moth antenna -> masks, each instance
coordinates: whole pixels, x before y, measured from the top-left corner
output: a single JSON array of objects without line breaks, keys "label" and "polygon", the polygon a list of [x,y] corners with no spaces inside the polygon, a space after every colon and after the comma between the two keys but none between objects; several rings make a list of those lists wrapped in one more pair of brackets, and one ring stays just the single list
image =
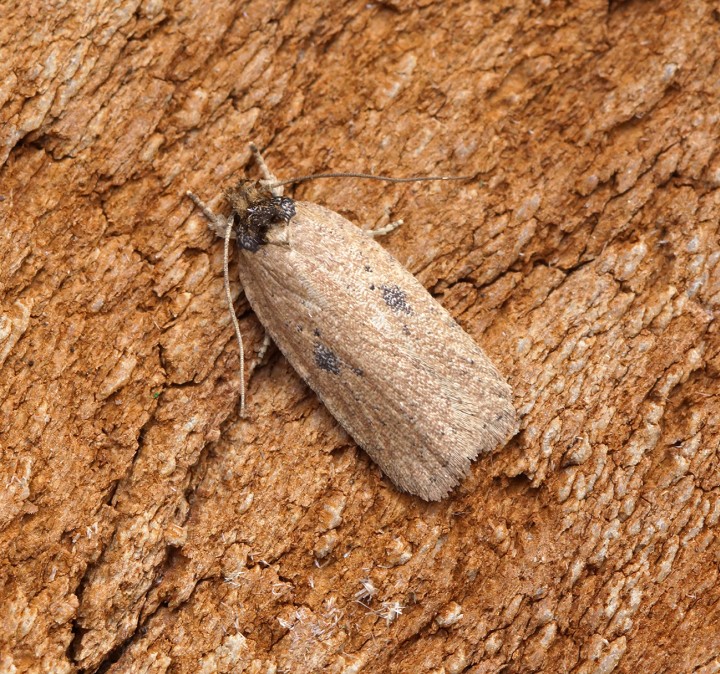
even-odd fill
[{"label": "moth antenna", "polygon": [[245,393],[244,362],[244,352],[242,336],[236,315],[231,294],[229,276],[229,254],[230,236],[232,232],[233,222],[232,216],[227,219],[224,240],[223,269],[224,279],[224,287],[229,310],[239,348],[240,374],[240,416],[245,418]]},{"label": "moth antenna", "polygon": [[473,178],[473,176],[420,176],[401,178],[396,178],[388,176],[359,173],[332,172],[326,173],[312,174],[274,182],[267,185],[270,189],[289,184],[294,184],[322,178],[342,178],[346,177],[364,179],[368,179],[399,183],[425,181],[447,181],[468,180]]}]

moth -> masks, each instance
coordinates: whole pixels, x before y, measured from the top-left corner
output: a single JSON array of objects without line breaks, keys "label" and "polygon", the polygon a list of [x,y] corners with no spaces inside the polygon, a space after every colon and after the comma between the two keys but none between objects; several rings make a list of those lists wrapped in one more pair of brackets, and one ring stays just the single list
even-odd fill
[{"label": "moth", "polygon": [[503,443],[518,430],[511,388],[483,351],[411,273],[365,232],[335,212],[317,204],[293,200],[282,195],[282,184],[271,174],[257,148],[251,145],[265,180],[242,180],[225,193],[232,209],[230,217],[214,214],[196,195],[188,193],[218,234],[224,235],[226,291],[241,351],[241,406],[244,413],[244,373],[241,338],[230,295],[227,266],[229,240],[234,234],[240,254],[239,275],[248,302],[274,343],[335,418],[399,489],[431,502],[442,499],[467,475],[472,460]]}]

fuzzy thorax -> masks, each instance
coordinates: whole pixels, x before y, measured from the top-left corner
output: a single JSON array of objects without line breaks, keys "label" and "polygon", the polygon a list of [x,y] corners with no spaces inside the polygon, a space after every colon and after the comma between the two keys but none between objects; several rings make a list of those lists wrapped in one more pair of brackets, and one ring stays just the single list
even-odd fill
[{"label": "fuzzy thorax", "polygon": [[235,219],[235,227],[238,243],[242,248],[251,252],[255,252],[263,245],[268,244],[268,234],[274,225],[287,225],[295,213],[295,205],[293,199],[274,195],[270,188],[258,181],[248,180],[241,180],[233,187],[226,191],[226,196],[231,205]]}]

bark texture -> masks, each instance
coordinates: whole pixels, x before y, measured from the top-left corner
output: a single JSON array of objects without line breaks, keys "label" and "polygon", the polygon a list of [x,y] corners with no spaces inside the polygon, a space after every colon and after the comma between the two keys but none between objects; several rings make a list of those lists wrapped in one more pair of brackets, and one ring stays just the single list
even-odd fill
[{"label": "bark texture", "polygon": [[[408,1],[176,2],[159,0],[46,3],[4,2],[0,27],[0,672],[436,672],[696,672],[720,672],[719,457],[720,154],[720,12],[705,1],[451,2]],[[348,437],[275,350],[249,388],[249,419],[239,420],[237,351],[222,292],[221,245],[183,194],[188,188],[210,201],[242,174],[256,175],[246,144],[260,143],[272,168],[282,177],[329,169],[411,174],[474,175],[469,183],[386,185],[357,181],[321,181],[297,188],[296,197],[323,204],[358,223],[373,223],[389,212],[407,223],[383,241],[487,351],[514,387],[522,430],[505,448],[474,463],[471,475],[448,500],[432,505],[398,493]],[[262,330],[235,287],[248,347],[258,347]]]}]

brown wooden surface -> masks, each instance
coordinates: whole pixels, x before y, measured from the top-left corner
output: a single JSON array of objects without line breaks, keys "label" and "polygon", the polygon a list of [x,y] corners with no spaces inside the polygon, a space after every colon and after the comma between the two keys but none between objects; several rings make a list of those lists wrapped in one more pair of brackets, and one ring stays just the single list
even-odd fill
[{"label": "brown wooden surface", "polygon": [[[704,2],[292,2],[69,2],[56,6],[31,0],[2,5],[0,68],[0,668],[2,672],[557,672],[717,672],[720,668],[718,519],[720,511],[718,364],[720,127],[719,10]],[[256,175],[246,144],[255,139],[280,177],[327,169],[410,174],[474,174],[471,183],[394,185],[326,180],[296,189],[297,197],[322,203],[360,224],[378,221],[387,209],[407,223],[383,241],[485,349],[514,386],[522,430],[504,449],[475,463],[471,475],[447,502],[431,505],[398,493],[339,427],[275,350],[249,386],[249,420],[238,420],[237,352],[222,293],[221,246],[183,195],[187,188],[210,200],[241,174]],[[250,348],[260,344],[261,328],[241,298],[236,304]]]}]

